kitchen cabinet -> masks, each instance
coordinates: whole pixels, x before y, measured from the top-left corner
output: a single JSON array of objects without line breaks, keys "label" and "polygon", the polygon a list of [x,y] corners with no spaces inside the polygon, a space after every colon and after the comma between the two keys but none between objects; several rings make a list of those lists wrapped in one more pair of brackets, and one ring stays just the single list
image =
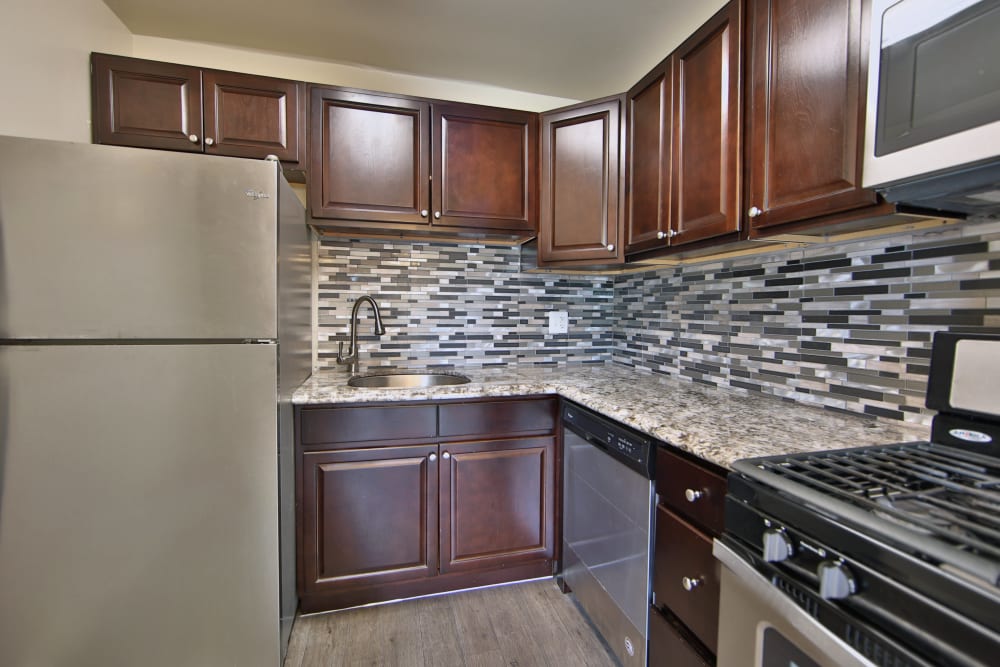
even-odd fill
[{"label": "kitchen cabinet", "polygon": [[311,179],[309,196],[312,216],[321,227],[377,229],[499,232],[533,235],[537,216],[537,115],[533,113],[336,88],[314,86],[311,93]]},{"label": "kitchen cabinet", "polygon": [[94,143],[163,149],[260,159],[274,153],[283,163],[295,165],[304,160],[304,84],[294,81],[96,53],[91,56]]},{"label": "kitchen cabinet", "polygon": [[700,28],[628,92],[628,149],[626,255],[631,255],[738,234],[740,226],[740,204],[742,16],[742,2],[733,0]]},{"label": "kitchen cabinet", "polygon": [[558,454],[555,434],[556,400],[549,397],[394,405],[306,406],[297,409],[297,516],[299,592],[302,610],[312,612],[551,574],[558,540],[556,509]]},{"label": "kitchen cabinet", "polygon": [[543,265],[619,264],[624,261],[623,230],[623,150],[621,113],[624,97],[617,96],[541,114],[541,183],[538,240],[539,263]]},{"label": "kitchen cabinet", "polygon": [[746,202],[753,237],[781,225],[876,204],[876,193],[861,188],[867,67],[869,4],[866,0],[749,0],[748,23]]},{"label": "kitchen cabinet", "polygon": [[662,447],[657,452],[657,471],[656,486],[658,502],[656,508],[653,577],[654,608],[651,613],[658,623],[651,621],[650,665],[667,664],[673,656],[660,654],[664,650],[675,651],[679,645],[688,664],[712,663],[716,651],[719,609],[719,565],[712,555],[712,539],[722,533],[724,522],[725,476],[718,470]]}]

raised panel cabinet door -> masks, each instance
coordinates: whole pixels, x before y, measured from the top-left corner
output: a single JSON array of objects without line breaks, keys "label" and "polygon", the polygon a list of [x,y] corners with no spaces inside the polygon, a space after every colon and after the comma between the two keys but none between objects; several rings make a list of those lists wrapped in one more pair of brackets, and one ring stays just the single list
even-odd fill
[{"label": "raised panel cabinet door", "polygon": [[91,58],[92,73],[93,137],[94,143],[197,152],[203,151],[202,87],[200,68],[96,53]]},{"label": "raised panel cabinet door", "polygon": [[313,87],[311,94],[309,164],[309,198],[312,217],[365,221],[423,224],[428,223],[429,171],[429,104],[408,98],[359,93],[337,89]]},{"label": "raised panel cabinet door", "polygon": [[674,152],[672,174],[672,226],[671,245],[685,244],[739,231],[741,172],[741,85],[742,1],[733,0],[679,47],[674,56]]},{"label": "raised panel cabinet door", "polygon": [[303,594],[320,593],[354,587],[435,576],[437,572],[438,504],[437,445],[406,446],[306,453],[302,455],[300,525],[300,540]]},{"label": "raised panel cabinet door", "polygon": [[461,104],[434,104],[432,109],[433,121],[433,225],[438,226],[521,231],[535,231],[537,216],[537,113]]},{"label": "raised panel cabinet door", "polygon": [[747,201],[748,217],[754,230],[876,203],[876,193],[861,188],[869,3],[859,0],[753,0],[748,3],[748,74]]},{"label": "raised panel cabinet door", "polygon": [[440,509],[440,572],[445,573],[496,568],[553,557],[555,536],[555,437],[529,438],[445,444],[441,444]]},{"label": "raised panel cabinet door", "polygon": [[203,75],[205,126],[205,152],[212,154],[252,158],[263,158],[270,154],[276,155],[282,162],[297,164],[303,157],[305,128],[303,84],[293,81],[224,71],[204,70]]},{"label": "raised panel cabinet door", "polygon": [[626,95],[627,114],[626,149],[626,196],[625,233],[626,255],[667,246],[670,227],[671,167],[672,154],[673,98],[674,91],[672,58],[668,57],[634,86]]},{"label": "raised panel cabinet door", "polygon": [[624,257],[620,219],[622,151],[620,113],[622,98],[616,97],[541,115],[541,179],[539,229],[539,259],[544,262],[584,260],[601,260],[607,262],[622,262]]}]

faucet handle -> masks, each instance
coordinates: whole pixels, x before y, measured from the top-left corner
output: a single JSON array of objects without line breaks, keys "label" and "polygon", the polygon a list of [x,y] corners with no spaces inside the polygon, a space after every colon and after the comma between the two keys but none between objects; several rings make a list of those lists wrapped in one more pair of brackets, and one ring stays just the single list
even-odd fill
[{"label": "faucet handle", "polygon": [[342,364],[349,363],[354,360],[352,358],[354,355],[352,350],[349,350],[349,353],[346,358],[343,353],[343,349],[344,345],[343,341],[338,342],[338,351],[336,359],[337,363]]}]

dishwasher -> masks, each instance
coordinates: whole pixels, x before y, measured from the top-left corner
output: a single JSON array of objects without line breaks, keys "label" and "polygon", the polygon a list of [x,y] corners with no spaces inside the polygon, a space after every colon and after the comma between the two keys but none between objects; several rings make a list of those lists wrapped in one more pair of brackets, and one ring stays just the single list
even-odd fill
[{"label": "dishwasher", "polygon": [[629,667],[646,665],[649,603],[651,592],[650,561],[654,495],[653,482],[656,444],[653,439],[570,402],[564,402],[561,412],[564,454],[563,555],[562,583],[572,594],[622,665]]}]

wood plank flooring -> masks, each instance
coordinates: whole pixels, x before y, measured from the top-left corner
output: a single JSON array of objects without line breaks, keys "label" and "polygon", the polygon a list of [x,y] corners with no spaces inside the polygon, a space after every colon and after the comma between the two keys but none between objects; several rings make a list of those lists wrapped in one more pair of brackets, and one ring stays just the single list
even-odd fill
[{"label": "wood plank flooring", "polygon": [[284,667],[524,667],[561,665],[587,667],[614,667],[616,663],[592,628],[568,596],[563,595],[552,580],[543,580],[298,618],[294,626]]}]

